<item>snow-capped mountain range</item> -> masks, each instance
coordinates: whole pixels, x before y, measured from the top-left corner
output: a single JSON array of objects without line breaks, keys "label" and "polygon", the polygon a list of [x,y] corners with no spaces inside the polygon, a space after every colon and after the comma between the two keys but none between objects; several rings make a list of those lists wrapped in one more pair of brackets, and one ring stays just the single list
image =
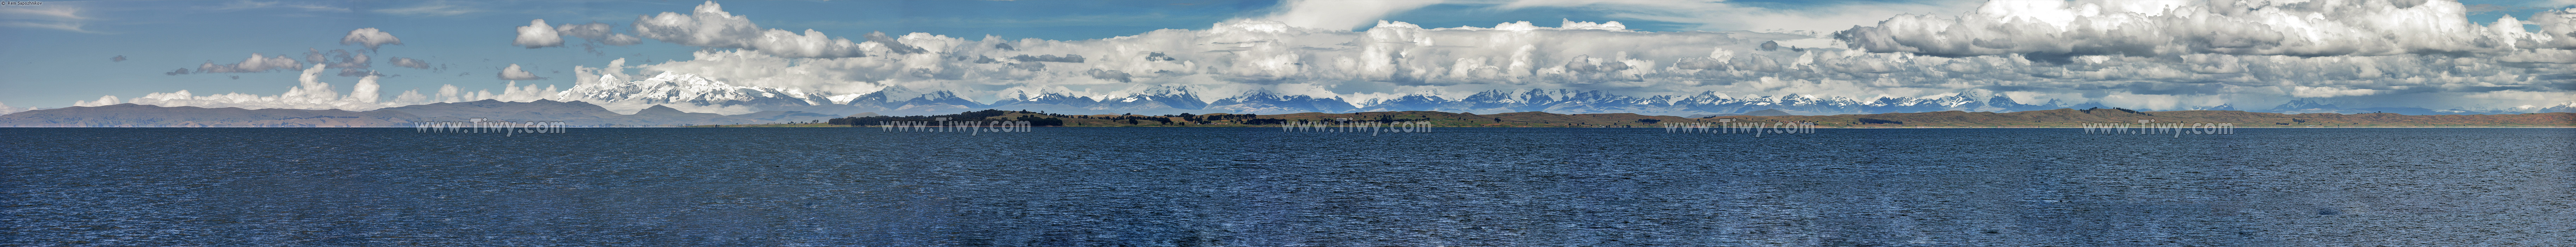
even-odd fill
[{"label": "snow-capped mountain range", "polygon": [[[2035,104],[2018,102],[2006,97],[1958,93],[1929,97],[1903,97],[1862,99],[1791,94],[1734,96],[1710,91],[1685,96],[1665,95],[1638,97],[1595,91],[1555,90],[1485,91],[1455,99],[1432,95],[1412,95],[1360,101],[1256,91],[1210,100],[1186,87],[1159,87],[1123,96],[1089,96],[1060,93],[1029,93],[988,103],[966,99],[953,92],[937,91],[920,92],[894,88],[863,94],[828,95],[792,89],[732,85],[692,74],[664,73],[639,80],[619,81],[612,76],[556,94],[563,100],[587,101],[614,110],[639,109],[661,104],[693,112],[733,113],[763,111],[798,111],[842,115],[866,112],[885,114],[941,114],[983,109],[1023,110],[1073,114],[1117,114],[1238,113],[1269,114],[1311,112],[1428,111],[1493,113],[1539,111],[1555,113],[1631,113],[1681,116],[1743,113],[1764,110],[1777,110],[1800,115],[1891,113],[1949,111],[1996,112],[2101,107],[2093,103],[2040,102]],[[2576,102],[2552,107],[2525,107],[2530,111],[2494,112],[2392,108],[2345,109],[2302,99],[2264,111],[2287,113],[2355,113],[2388,112],[2415,115],[2509,113],[2564,111],[2576,107]],[[2237,110],[2232,106],[2222,105],[2194,110]]]}]

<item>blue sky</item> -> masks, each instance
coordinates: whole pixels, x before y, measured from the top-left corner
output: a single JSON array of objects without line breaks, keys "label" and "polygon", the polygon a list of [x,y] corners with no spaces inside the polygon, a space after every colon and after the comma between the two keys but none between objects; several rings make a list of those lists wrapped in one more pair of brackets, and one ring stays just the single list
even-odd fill
[{"label": "blue sky", "polygon": [[[0,65],[0,102],[13,107],[62,107],[103,95],[130,96],[187,89],[199,95],[232,92],[271,95],[296,85],[297,71],[290,69],[256,73],[202,73],[164,75],[175,69],[239,62],[253,53],[301,58],[310,51],[367,50],[362,46],[341,44],[340,38],[354,28],[376,28],[400,38],[402,43],[367,51],[386,91],[434,90],[440,85],[456,85],[467,90],[496,89],[513,81],[495,78],[496,71],[515,63],[546,79],[515,81],[521,84],[572,86],[572,65],[596,67],[622,57],[631,65],[693,59],[691,53],[706,48],[649,40],[633,46],[611,46],[568,38],[564,47],[530,49],[511,45],[514,28],[540,18],[551,24],[608,23],[624,34],[639,15],[688,11],[700,1],[234,1],[44,1],[39,5],[0,5]],[[1160,29],[1206,29],[1218,22],[1271,15],[1287,9],[1274,1],[858,1],[726,1],[723,9],[770,29],[811,30],[856,41],[869,31],[900,35],[917,32],[976,40],[988,35],[1011,39],[1082,40],[1134,35]],[[1383,13],[1379,19],[1409,22],[1426,28],[1467,26],[1490,27],[1503,22],[1528,21],[1551,27],[1561,20],[1623,23],[1637,31],[1810,31],[1828,33],[1889,18],[1895,13],[1958,15],[1984,4],[1976,1],[1737,1],[1720,3],[1727,12],[1653,13],[1654,9],[1565,2],[1455,1]],[[2568,0],[2467,1],[2469,22],[2484,24],[2506,14],[2527,20],[2534,13],[2564,7]],[[390,57],[416,58],[434,64],[429,70],[388,65]],[[355,78],[326,75],[323,80],[347,86]],[[1772,18],[1732,18],[1728,16],[1777,16]]]}]

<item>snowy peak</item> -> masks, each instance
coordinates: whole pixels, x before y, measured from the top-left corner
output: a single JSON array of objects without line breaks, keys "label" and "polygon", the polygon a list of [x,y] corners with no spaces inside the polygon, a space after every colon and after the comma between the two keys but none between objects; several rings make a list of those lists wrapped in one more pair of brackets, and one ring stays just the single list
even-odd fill
[{"label": "snowy peak", "polygon": [[737,86],[692,74],[666,72],[642,80],[626,81],[615,81],[615,77],[603,76],[601,82],[583,85],[558,93],[558,98],[599,102],[611,104],[685,104],[696,105],[812,105],[826,103],[830,101],[821,95],[810,94],[798,90],[748,86]]}]

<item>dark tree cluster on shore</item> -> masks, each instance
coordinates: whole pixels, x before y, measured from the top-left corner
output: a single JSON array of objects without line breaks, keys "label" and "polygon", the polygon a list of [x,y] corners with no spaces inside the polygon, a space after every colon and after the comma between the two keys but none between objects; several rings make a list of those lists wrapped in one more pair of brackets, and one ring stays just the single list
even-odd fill
[{"label": "dark tree cluster on shore", "polygon": [[1099,119],[1125,122],[1129,124],[1141,124],[1141,121],[1154,121],[1158,124],[1169,124],[1171,115],[1160,116],[1138,115],[1122,115],[1102,117],[1096,116],[1083,115],[1074,117],[1086,119]]},{"label": "dark tree cluster on shore", "polygon": [[1214,121],[1231,120],[1245,120],[1245,124],[1253,124],[1254,120],[1259,120],[1260,115],[1256,114],[1218,114],[1196,115],[1187,113],[1183,113],[1176,116],[1188,121],[1196,122],[1202,124],[1210,124]]}]

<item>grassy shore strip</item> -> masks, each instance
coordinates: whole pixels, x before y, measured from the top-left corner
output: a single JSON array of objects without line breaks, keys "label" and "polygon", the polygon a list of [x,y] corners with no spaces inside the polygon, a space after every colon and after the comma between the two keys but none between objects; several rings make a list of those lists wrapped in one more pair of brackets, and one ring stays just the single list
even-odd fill
[{"label": "grassy shore strip", "polygon": [[[1434,127],[1570,127],[1659,128],[1668,123],[1684,124],[1693,123],[1815,122],[1820,128],[2078,128],[2085,124],[2136,123],[2141,119],[2159,123],[2230,123],[2240,128],[2576,128],[2576,113],[2543,113],[2488,115],[2403,115],[2391,113],[2347,114],[2323,113],[2287,114],[2234,111],[2173,111],[2145,112],[2115,109],[2064,109],[2002,113],[1952,111],[1913,113],[1858,114],[1810,116],[1725,116],[1694,118],[1671,116],[1652,116],[1628,113],[1584,114],[1562,114],[1539,112],[1483,114],[1424,111],[1268,114],[1260,115],[1222,113],[1184,116],[1102,115],[1073,115],[1030,113],[1009,113],[975,120],[1004,121],[1026,117],[1063,119],[1064,127],[1279,127],[1278,122],[1317,122],[1347,119],[1358,121],[1406,121],[1430,123]],[[854,127],[849,125],[810,124],[752,124],[748,125],[704,125],[687,127]]]}]

